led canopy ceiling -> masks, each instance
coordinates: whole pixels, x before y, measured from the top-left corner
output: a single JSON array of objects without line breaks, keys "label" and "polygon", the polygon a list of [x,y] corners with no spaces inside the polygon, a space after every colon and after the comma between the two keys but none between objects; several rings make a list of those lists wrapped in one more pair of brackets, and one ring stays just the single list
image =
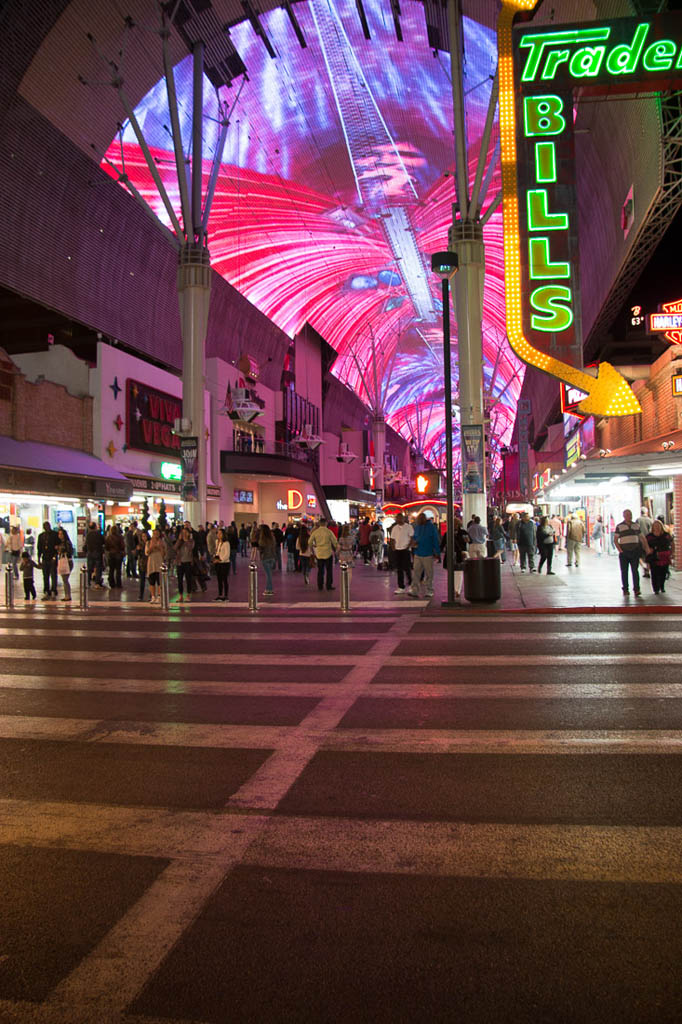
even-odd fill
[{"label": "led canopy ceiling", "polygon": [[[400,4],[400,42],[388,0],[363,0],[370,38],[365,36],[354,0],[303,0],[295,5],[296,19],[306,44],[304,49],[284,8],[260,15],[259,21],[275,54],[273,59],[249,20],[230,27],[230,39],[247,72],[217,93],[205,79],[203,129],[206,179],[218,140],[221,104],[229,110],[229,126],[207,235],[213,267],[292,338],[308,321],[339,353],[332,371],[367,402],[361,369],[369,364],[372,347],[386,375],[385,410],[388,421],[439,466],[444,460],[444,425],[440,281],[429,271],[430,254],[446,247],[454,197],[454,139],[449,54],[429,48],[423,3],[407,0]],[[486,277],[483,318],[485,387],[493,452],[509,439],[523,377],[522,365],[506,345],[501,210],[485,225]],[[473,182],[497,57],[494,31],[471,20],[464,20],[465,84],[470,177]],[[135,112],[176,210],[180,208],[165,83],[161,80],[138,105]],[[164,223],[171,225],[129,124],[109,147],[106,159],[122,170]],[[191,61],[189,57],[175,68],[183,140],[191,139]],[[500,190],[498,133],[494,127],[482,189],[484,211]],[[454,418],[458,434],[457,367],[454,363]]]}]

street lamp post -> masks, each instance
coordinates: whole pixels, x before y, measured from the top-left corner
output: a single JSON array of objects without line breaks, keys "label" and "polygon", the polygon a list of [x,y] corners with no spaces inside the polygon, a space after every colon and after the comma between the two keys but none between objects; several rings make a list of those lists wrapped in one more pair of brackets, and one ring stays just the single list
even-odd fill
[{"label": "street lamp post", "polygon": [[432,255],[431,270],[441,278],[442,288],[443,322],[443,343],[445,424],[446,470],[446,521],[447,525],[446,544],[447,600],[442,603],[446,606],[455,605],[454,580],[454,500],[453,467],[451,366],[450,321],[450,306],[449,283],[458,270],[458,255],[452,252],[439,252]]}]

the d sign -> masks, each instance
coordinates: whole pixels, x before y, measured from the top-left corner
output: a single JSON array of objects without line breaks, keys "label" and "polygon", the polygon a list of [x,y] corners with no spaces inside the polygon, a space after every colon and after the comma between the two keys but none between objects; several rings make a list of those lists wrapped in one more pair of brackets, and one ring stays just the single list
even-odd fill
[{"label": "the d sign", "polygon": [[300,491],[293,489],[289,489],[287,493],[287,502],[289,511],[295,511],[301,508],[303,501],[303,497]]}]

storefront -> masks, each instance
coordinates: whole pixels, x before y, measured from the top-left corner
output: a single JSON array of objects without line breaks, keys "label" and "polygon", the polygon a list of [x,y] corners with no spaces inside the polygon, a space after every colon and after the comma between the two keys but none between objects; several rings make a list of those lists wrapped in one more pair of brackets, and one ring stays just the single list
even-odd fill
[{"label": "storefront", "polygon": [[19,526],[25,535],[38,536],[46,520],[56,529],[59,525],[66,530],[76,550],[81,550],[80,538],[84,535],[89,520],[103,522],[107,502],[127,502],[134,488],[125,477],[88,453],[58,446],[3,437],[0,442],[0,528],[6,533],[10,526]]}]

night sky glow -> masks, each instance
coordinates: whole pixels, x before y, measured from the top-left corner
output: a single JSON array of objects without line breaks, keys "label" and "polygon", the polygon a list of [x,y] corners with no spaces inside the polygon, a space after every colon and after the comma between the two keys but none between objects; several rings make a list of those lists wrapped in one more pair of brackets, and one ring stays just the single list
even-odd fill
[{"label": "night sky glow", "polygon": [[[365,40],[353,0],[310,0],[295,7],[308,47],[300,48],[285,10],[277,9],[260,18],[279,56],[273,61],[248,22],[231,28],[230,36],[246,67],[248,78],[220,91],[223,102],[233,107],[208,233],[213,267],[291,337],[308,321],[338,352],[333,372],[368,402],[352,353],[366,366],[372,338],[384,364],[393,366],[386,406],[387,420],[406,437],[420,441],[425,454],[441,465],[444,457],[444,422],[440,282],[429,271],[431,252],[446,248],[454,191],[454,148],[449,56],[428,48],[423,4],[409,0],[401,2],[404,43],[397,41],[388,3],[364,0],[372,38]],[[486,225],[486,281],[483,316],[485,379],[494,445],[508,442],[524,372],[505,341],[502,239],[502,217],[499,209]],[[465,29],[467,128],[472,182],[496,60],[495,33],[467,19]],[[138,105],[136,112],[179,216],[180,204],[172,151],[165,83],[161,80]],[[126,174],[163,222],[169,223],[130,126],[123,135]],[[218,134],[218,97],[205,79],[204,110],[204,173],[207,177]],[[185,150],[190,140],[191,59],[175,67]],[[494,167],[483,210],[500,190],[499,166]],[[121,167],[121,145],[115,138],[106,157]],[[495,128],[490,151],[498,141]]]}]

